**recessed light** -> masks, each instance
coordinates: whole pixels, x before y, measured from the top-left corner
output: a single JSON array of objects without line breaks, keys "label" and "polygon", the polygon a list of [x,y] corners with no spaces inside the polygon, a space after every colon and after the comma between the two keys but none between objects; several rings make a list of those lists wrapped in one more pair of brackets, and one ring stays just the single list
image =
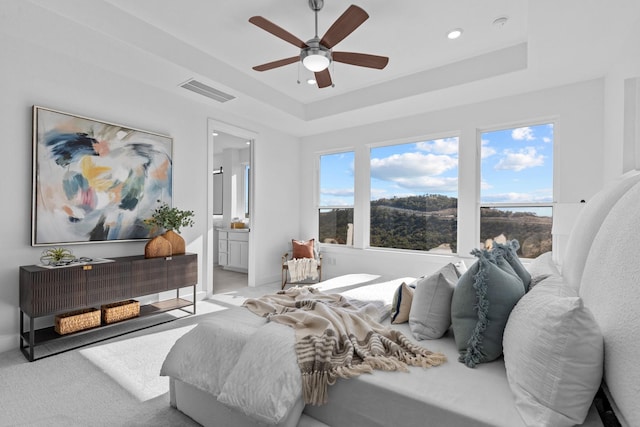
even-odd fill
[{"label": "recessed light", "polygon": [[316,80],[312,78],[308,78],[310,79],[307,79],[307,83],[310,85],[312,85],[316,84]]},{"label": "recessed light", "polygon": [[219,134],[218,133],[214,131],[212,134],[212,136],[218,136]]},{"label": "recessed light", "polygon": [[447,33],[447,38],[452,40],[455,39],[459,38],[462,35],[463,31],[461,28],[457,28],[452,30]]}]

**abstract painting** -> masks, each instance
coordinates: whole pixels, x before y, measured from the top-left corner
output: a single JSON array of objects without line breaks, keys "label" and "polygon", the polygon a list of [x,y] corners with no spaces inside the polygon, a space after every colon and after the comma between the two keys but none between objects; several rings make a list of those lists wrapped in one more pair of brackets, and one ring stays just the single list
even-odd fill
[{"label": "abstract painting", "polygon": [[140,240],[150,238],[150,228],[143,223],[161,203],[172,205],[172,138],[167,136],[40,107],[33,106],[33,163],[32,246]]}]

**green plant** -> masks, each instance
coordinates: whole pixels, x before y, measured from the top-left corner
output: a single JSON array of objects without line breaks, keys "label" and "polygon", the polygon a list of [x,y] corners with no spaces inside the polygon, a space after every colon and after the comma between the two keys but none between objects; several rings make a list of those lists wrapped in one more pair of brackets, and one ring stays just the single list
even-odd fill
[{"label": "green plant", "polygon": [[41,255],[40,260],[42,264],[47,265],[55,265],[61,263],[66,263],[74,261],[75,257],[71,250],[61,247],[57,247],[44,250]]},{"label": "green plant", "polygon": [[172,230],[179,233],[181,227],[189,227],[194,225],[193,216],[194,218],[194,212],[190,210],[181,210],[174,207],[170,207],[165,203],[164,203],[155,209],[151,217],[145,220],[145,223],[150,226],[157,226],[167,231]]}]

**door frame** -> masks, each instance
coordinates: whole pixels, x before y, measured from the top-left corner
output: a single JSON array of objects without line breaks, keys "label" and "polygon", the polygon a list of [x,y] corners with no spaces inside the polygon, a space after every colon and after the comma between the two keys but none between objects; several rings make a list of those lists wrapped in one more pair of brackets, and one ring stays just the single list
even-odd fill
[{"label": "door frame", "polygon": [[214,158],[214,130],[243,138],[251,142],[250,149],[250,164],[251,172],[249,178],[249,214],[251,231],[249,233],[248,278],[248,286],[256,286],[255,273],[255,246],[253,243],[253,239],[256,221],[255,220],[255,209],[254,196],[256,169],[254,156],[255,150],[255,144],[258,139],[259,134],[251,130],[211,118],[207,118],[207,144],[208,148],[207,153],[207,229],[205,247],[205,278],[207,298],[213,294],[214,264],[213,256],[214,252],[213,247],[216,244],[213,223],[213,180]]}]

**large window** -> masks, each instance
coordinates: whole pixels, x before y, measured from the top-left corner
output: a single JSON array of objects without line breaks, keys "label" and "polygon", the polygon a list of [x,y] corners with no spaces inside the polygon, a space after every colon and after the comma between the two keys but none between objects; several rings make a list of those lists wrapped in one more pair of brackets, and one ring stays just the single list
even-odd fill
[{"label": "large window", "polygon": [[552,249],[551,235],[553,191],[553,124],[537,125],[481,133],[481,177],[480,232],[481,246],[489,244],[494,240],[518,240],[520,244],[519,255],[528,258],[533,258]]},{"label": "large window", "polygon": [[320,186],[319,209],[319,242],[324,243],[329,243],[347,245],[353,245],[354,184],[354,152],[344,152],[342,153],[329,154],[320,156]]},{"label": "large window", "polygon": [[371,148],[370,170],[371,180],[370,225],[370,246],[449,253],[456,252],[457,238],[458,155],[458,137]]}]

